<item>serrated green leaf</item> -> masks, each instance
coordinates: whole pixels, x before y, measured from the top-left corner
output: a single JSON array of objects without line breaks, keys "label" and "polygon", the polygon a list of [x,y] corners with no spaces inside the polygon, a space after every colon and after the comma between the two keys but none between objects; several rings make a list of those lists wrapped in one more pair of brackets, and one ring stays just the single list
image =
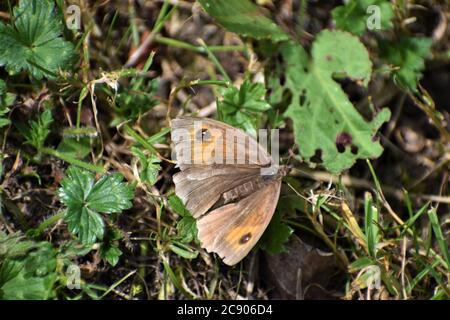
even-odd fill
[{"label": "serrated green leaf", "polygon": [[236,127],[244,129],[247,133],[253,136],[256,136],[259,121],[263,113],[271,108],[271,106],[265,99],[266,89],[262,83],[252,83],[246,79],[242,84],[239,89],[233,86],[225,89],[223,93],[223,99],[218,102],[219,119]]},{"label": "serrated green leaf", "polygon": [[16,74],[24,70],[29,71],[34,78],[39,79],[45,77],[52,79],[56,78],[60,69],[67,69],[74,55],[74,46],[69,42],[62,40],[62,17],[55,13],[54,2],[49,0],[42,0],[38,1],[30,0],[21,0],[18,6],[14,7],[13,13],[14,17],[14,25],[6,25],[0,22],[0,47],[5,49],[0,51],[0,66],[5,66],[10,74]]},{"label": "serrated green leaf", "polygon": [[102,246],[100,250],[100,254],[101,258],[105,259],[110,265],[114,267],[118,263],[119,259],[122,254],[122,251],[116,246],[112,245],[108,245],[104,247]]},{"label": "serrated green leaf", "polygon": [[32,250],[26,255],[12,259],[9,258],[4,260],[0,263],[0,299],[11,300],[38,299],[48,299],[54,296],[54,285],[57,279],[56,268],[56,252],[48,242],[35,243],[36,250]]},{"label": "serrated green leaf", "polygon": [[417,84],[422,75],[425,65],[424,61],[430,51],[432,40],[428,38],[422,38],[408,37],[404,36],[399,39],[394,41],[382,40],[379,41],[380,53],[381,58],[398,70],[393,70],[393,80],[401,86],[414,92],[417,91]]},{"label": "serrated green leaf", "polygon": [[46,139],[50,132],[50,126],[53,121],[52,114],[50,109],[47,109],[39,115],[37,120],[33,120],[29,122],[28,126],[16,124],[17,129],[22,133],[26,140],[25,143],[30,145],[39,151],[43,148]]},{"label": "serrated green leaf", "polygon": [[176,226],[178,235],[177,234],[177,239],[182,243],[188,243],[193,241],[197,239],[197,227],[195,218],[192,215],[185,207],[180,198],[174,194],[168,197],[168,201],[170,206],[175,213],[179,214],[182,218],[178,221]]},{"label": "serrated green leaf", "polygon": [[6,92],[6,84],[1,78],[0,81],[0,128],[10,124],[10,120],[6,117],[10,110],[8,107],[12,105],[15,101],[16,95]]},{"label": "serrated green leaf", "polygon": [[[365,31],[369,23],[373,23],[373,19],[379,19],[379,26],[374,26],[375,28],[380,27],[374,31],[390,29],[393,25],[392,20],[394,17],[394,11],[391,3],[386,0],[352,0],[354,1],[349,1],[344,5],[336,7],[332,12],[333,19],[339,29],[345,30],[357,35],[362,35]],[[374,9],[373,11],[369,9]]]},{"label": "serrated green leaf", "polygon": [[269,39],[275,42],[286,40],[288,39],[288,35],[271,20],[264,15],[259,7],[248,0],[198,0],[198,1],[206,12],[210,15],[221,25],[228,30],[247,37],[251,37],[257,39]]},{"label": "serrated green leaf", "polygon": [[283,245],[288,241],[290,236],[293,232],[293,229],[282,221],[281,214],[277,211],[274,215],[272,219],[262,237],[260,241],[260,247],[264,250],[270,254],[275,254],[287,251]]},{"label": "serrated green leaf", "polygon": [[293,120],[295,138],[302,157],[308,162],[312,162],[311,158],[320,153],[322,164],[325,168],[334,173],[339,173],[353,165],[356,159],[377,157],[384,151],[379,142],[375,140],[375,135],[380,126],[389,119],[390,113],[389,109],[384,109],[369,122],[364,119],[354,107],[340,86],[332,77],[336,74],[344,75],[365,85],[370,81],[372,64],[367,51],[360,41],[355,37],[345,32],[324,30],[318,35],[312,47],[312,58],[311,62],[302,47],[291,42],[282,44],[280,52],[286,66],[281,71],[286,82],[282,85],[279,80],[273,79],[269,82],[276,97],[281,97],[280,91],[289,90],[292,97],[285,115]]},{"label": "serrated green leaf", "polygon": [[118,262],[121,255],[122,255],[122,251],[119,249],[119,245],[118,240],[122,238],[122,234],[121,234],[120,230],[114,227],[112,228],[108,228],[104,238],[104,240],[100,248],[100,257],[108,262],[111,266],[115,266]]},{"label": "serrated green leaf", "polygon": [[132,207],[132,200],[134,196],[134,192],[132,186],[123,183],[123,176],[117,173],[102,176],[95,184],[86,199],[86,203],[94,210],[99,212],[106,213],[120,212]]},{"label": "serrated green leaf", "polygon": [[25,238],[18,233],[8,235],[0,230],[0,261],[4,259],[12,259],[23,256],[30,250],[35,248],[37,244],[32,241],[22,240]]},{"label": "serrated green leaf", "polygon": [[86,244],[91,244],[95,243],[97,239],[103,239],[104,231],[104,222],[102,217],[96,212],[90,209],[85,207],[75,206],[68,206],[65,213],[64,218],[68,225],[68,228],[70,232],[77,235],[81,243]]},{"label": "serrated green leaf", "polygon": [[121,87],[116,97],[116,104],[118,108],[118,113],[128,120],[135,120],[146,112],[150,110],[160,102],[155,97],[159,84],[159,79],[157,78],[147,82],[142,82],[140,78],[134,78],[129,85],[134,88],[131,90]]},{"label": "serrated green leaf", "polygon": [[196,220],[191,216],[184,216],[177,222],[178,240],[183,243],[188,243],[193,241],[197,239],[197,233],[198,233],[197,229]]},{"label": "serrated green leaf", "polygon": [[139,158],[140,166],[139,174],[142,181],[147,183],[150,185],[154,185],[157,180],[159,172],[161,169],[160,163],[161,161],[156,155],[152,154],[150,156],[146,156],[144,152],[138,148],[132,146],[131,151],[135,156]]},{"label": "serrated green leaf", "polygon": [[99,213],[107,213],[120,212],[131,207],[134,194],[132,187],[122,182],[123,178],[120,174],[103,175],[95,184],[93,174],[89,172],[76,167],[70,167],[67,171],[67,175],[61,182],[61,187],[58,192],[60,200],[67,206],[66,212],[64,217],[68,224],[69,229],[72,233],[77,234],[80,240],[84,244],[92,244],[98,239],[102,239],[104,234],[104,223],[103,219]]}]

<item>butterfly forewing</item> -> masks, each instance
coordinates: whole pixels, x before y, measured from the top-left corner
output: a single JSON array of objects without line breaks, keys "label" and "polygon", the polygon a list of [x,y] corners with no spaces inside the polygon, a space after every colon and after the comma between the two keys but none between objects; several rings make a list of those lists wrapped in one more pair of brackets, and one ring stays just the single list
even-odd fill
[{"label": "butterfly forewing", "polygon": [[209,119],[202,119],[190,117],[183,117],[181,118],[173,119],[171,124],[172,130],[171,136],[174,144],[175,157],[181,170],[194,165],[200,165],[223,164],[231,165],[248,164],[262,166],[267,166],[271,164],[271,158],[267,151],[258,144],[257,141],[242,131],[220,122]]}]

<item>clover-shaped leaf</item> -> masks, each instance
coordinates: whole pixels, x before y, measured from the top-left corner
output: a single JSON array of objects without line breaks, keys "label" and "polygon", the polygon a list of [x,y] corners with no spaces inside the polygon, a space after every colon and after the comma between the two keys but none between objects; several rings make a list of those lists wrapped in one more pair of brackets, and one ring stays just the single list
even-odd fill
[{"label": "clover-shaped leaf", "polygon": [[66,69],[74,54],[74,47],[71,42],[64,41],[61,36],[63,28],[60,15],[56,14],[53,1],[45,0],[34,1],[30,0],[21,0],[18,5],[13,9],[14,20],[14,24],[10,25],[6,25],[0,22],[0,62],[0,66],[6,66],[7,71],[11,74],[15,74],[23,70],[29,71],[37,80],[46,77],[51,79],[56,78],[59,69]]},{"label": "clover-shaped leaf", "polygon": [[104,233],[104,222],[102,217],[99,213],[116,213],[131,207],[134,194],[133,187],[122,182],[123,176],[117,173],[103,176],[96,182],[92,173],[75,167],[70,167],[67,171],[67,175],[61,182],[61,187],[59,191],[60,200],[68,207],[65,214],[65,219],[71,232],[78,235],[80,241],[84,244],[92,244],[98,239],[103,239]]},{"label": "clover-shaped leaf", "polygon": [[311,162],[315,158],[327,169],[334,173],[339,173],[352,166],[356,159],[378,157],[383,150],[375,135],[380,126],[390,118],[390,111],[384,108],[370,122],[365,120],[354,107],[341,87],[333,78],[337,75],[348,77],[365,86],[370,81],[372,64],[367,51],[361,42],[356,37],[344,32],[327,30],[320,33],[313,44],[311,61],[302,47],[291,42],[287,42],[282,45],[280,53],[285,64],[282,73],[283,83],[279,77],[270,79],[269,84],[272,89],[271,102],[278,103],[286,91],[291,95],[290,103],[285,115],[293,120],[295,139],[298,144],[301,155],[306,161]]}]

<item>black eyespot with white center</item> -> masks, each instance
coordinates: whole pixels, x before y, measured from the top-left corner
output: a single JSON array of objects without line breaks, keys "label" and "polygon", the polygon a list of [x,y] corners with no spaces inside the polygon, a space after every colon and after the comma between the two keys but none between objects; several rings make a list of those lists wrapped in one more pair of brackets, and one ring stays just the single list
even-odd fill
[{"label": "black eyespot with white center", "polygon": [[240,240],[239,242],[240,244],[244,244],[251,240],[252,234],[250,233],[246,233],[248,234],[243,235]]},{"label": "black eyespot with white center", "polygon": [[210,140],[211,136],[211,135],[208,129],[203,128],[198,130],[195,135],[195,139],[198,141],[206,141]]}]

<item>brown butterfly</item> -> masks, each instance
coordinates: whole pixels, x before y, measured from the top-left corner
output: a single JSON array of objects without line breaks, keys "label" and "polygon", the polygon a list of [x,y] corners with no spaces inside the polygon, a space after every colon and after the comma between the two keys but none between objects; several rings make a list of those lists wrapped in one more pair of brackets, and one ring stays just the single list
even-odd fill
[{"label": "brown butterfly", "polygon": [[[254,139],[242,131],[219,121],[204,118],[182,117],[171,120],[171,133],[174,155],[181,172],[174,175],[175,191],[177,195],[197,220],[198,236],[203,248],[210,252],[216,252],[227,265],[234,265],[243,259],[258,241],[272,218],[280,193],[281,179],[285,174],[285,169],[276,167],[272,158],[264,148]],[[262,169],[277,168],[273,173],[262,175]]]}]

